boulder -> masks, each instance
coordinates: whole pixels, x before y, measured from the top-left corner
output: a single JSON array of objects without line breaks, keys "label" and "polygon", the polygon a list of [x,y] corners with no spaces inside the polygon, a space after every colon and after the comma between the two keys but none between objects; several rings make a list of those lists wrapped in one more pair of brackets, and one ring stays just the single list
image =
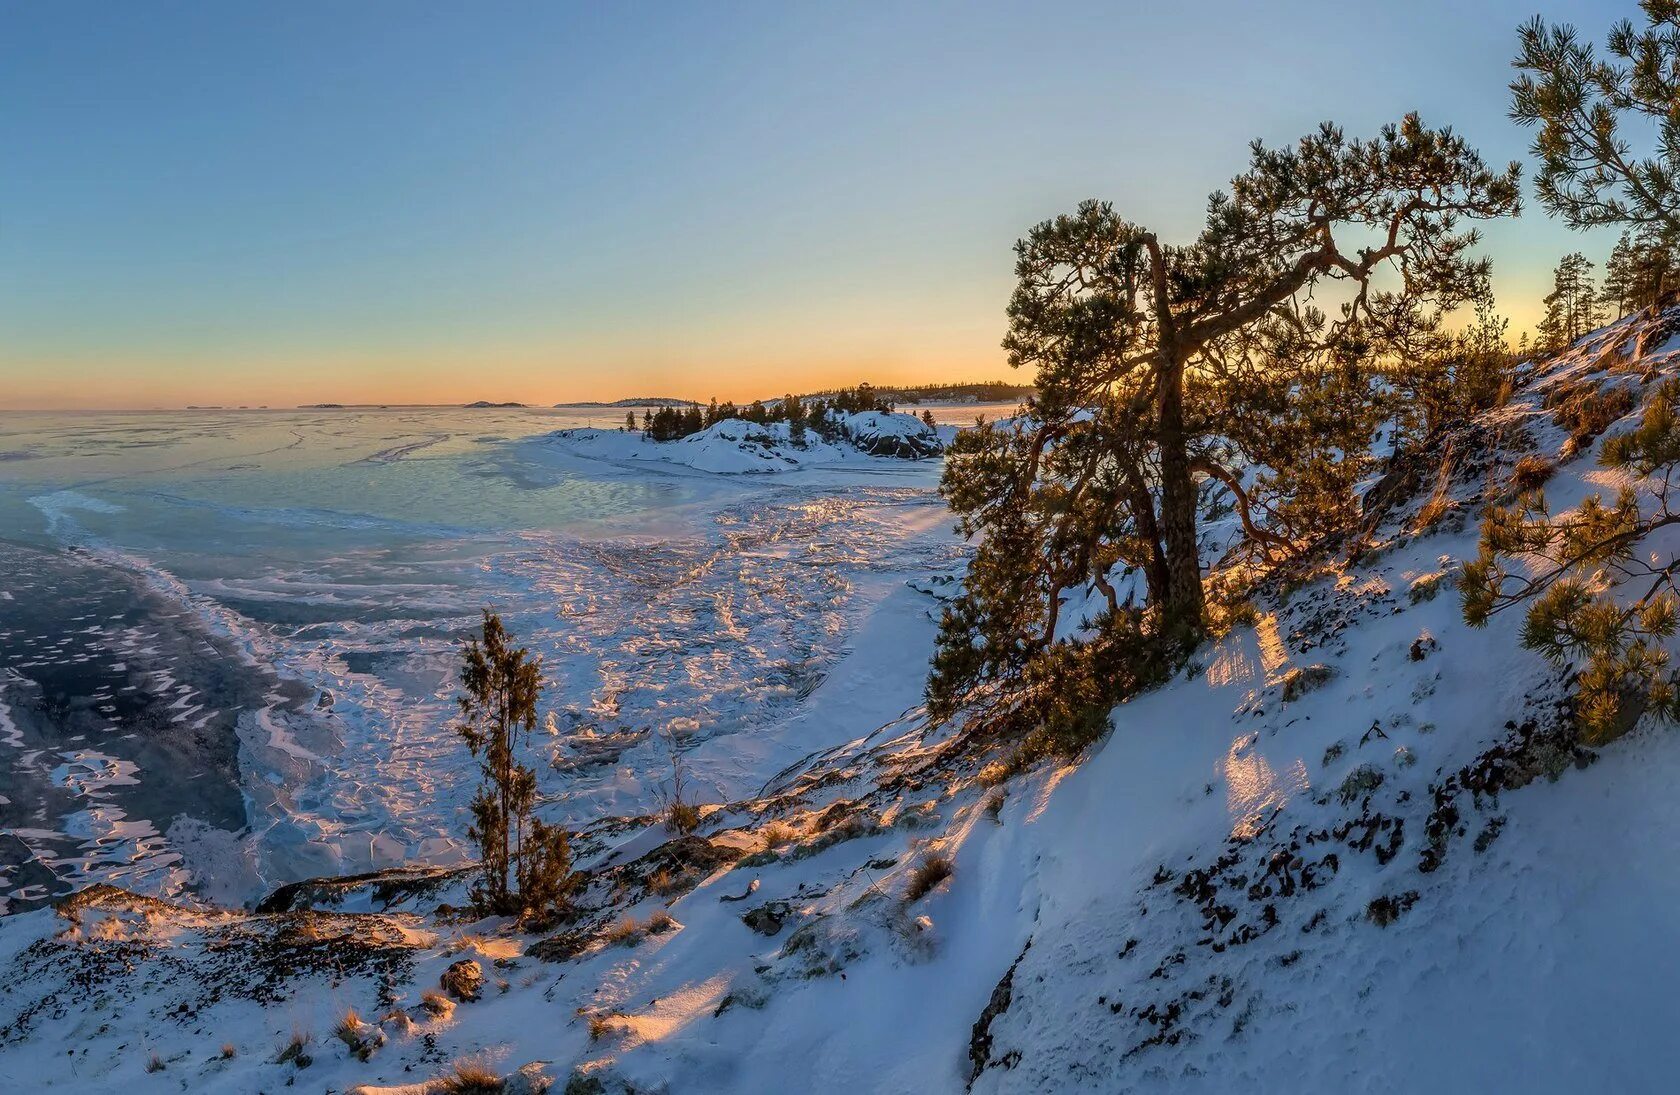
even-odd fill
[{"label": "boulder", "polygon": [[450,995],[464,1002],[476,1001],[480,998],[485,978],[481,965],[474,959],[461,959],[451,964],[440,978],[440,987]]},{"label": "boulder", "polygon": [[792,909],[788,902],[776,900],[768,902],[746,912],[742,917],[743,922],[755,933],[769,937],[775,937],[781,931],[787,918],[792,915]]},{"label": "boulder", "polygon": [[934,457],[944,452],[937,430],[912,415],[890,412],[866,412],[845,416],[841,428],[858,449],[871,455],[915,459]]}]

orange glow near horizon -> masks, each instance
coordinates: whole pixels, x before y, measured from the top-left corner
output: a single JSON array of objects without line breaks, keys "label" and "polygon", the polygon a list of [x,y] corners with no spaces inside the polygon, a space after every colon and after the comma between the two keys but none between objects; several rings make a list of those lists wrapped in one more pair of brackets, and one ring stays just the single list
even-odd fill
[{"label": "orange glow near horizon", "polygon": [[603,355],[592,364],[539,354],[482,358],[469,354],[441,356],[333,355],[308,359],[242,357],[233,369],[221,361],[121,362],[63,359],[15,365],[17,380],[0,393],[0,409],[153,409],[194,405],[287,407],[313,403],[372,404],[458,404],[481,400],[545,405],[651,397],[746,401],[870,382],[879,386],[982,381],[1031,382],[1006,364],[1000,351],[976,353],[964,348],[947,353],[834,352],[720,358],[702,354],[682,360],[650,361]]}]

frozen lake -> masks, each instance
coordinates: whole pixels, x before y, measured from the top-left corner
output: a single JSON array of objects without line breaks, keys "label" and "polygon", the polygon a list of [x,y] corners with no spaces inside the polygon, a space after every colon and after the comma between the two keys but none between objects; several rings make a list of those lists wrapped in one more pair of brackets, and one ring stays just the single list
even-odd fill
[{"label": "frozen lake", "polygon": [[[961,554],[935,490],[939,463],[882,459],[768,476],[725,476],[572,457],[519,441],[565,427],[618,424],[623,408],[506,409],[431,408],[0,414],[0,844],[0,898],[24,904],[97,878],[168,894],[190,887],[223,900],[249,900],[269,886],[301,876],[461,858],[472,766],[450,728],[457,642],[489,605],[546,660],[550,683],[537,745],[548,812],[575,822],[653,809],[674,742],[710,794],[746,793],[793,744],[775,739],[871,616],[889,604],[931,635],[927,606],[901,597],[906,578],[952,566]],[[934,407],[940,422],[970,422],[988,407]]]}]

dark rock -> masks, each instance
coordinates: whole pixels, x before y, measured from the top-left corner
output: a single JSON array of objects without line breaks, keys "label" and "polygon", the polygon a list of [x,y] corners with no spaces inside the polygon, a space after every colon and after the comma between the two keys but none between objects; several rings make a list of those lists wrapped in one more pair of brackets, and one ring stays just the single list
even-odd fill
[{"label": "dark rock", "polygon": [[782,929],[785,922],[792,914],[792,908],[788,902],[772,901],[748,911],[741,919],[754,932],[769,937],[775,937]]}]

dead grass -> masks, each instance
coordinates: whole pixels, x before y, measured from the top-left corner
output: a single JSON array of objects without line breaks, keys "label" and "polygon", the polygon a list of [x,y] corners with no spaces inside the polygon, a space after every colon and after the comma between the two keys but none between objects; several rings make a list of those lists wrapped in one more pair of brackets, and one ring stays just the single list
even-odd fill
[{"label": "dead grass", "polygon": [[231,1060],[237,1056],[237,1048],[232,1042],[222,1044],[220,1051],[220,1059],[225,1060]]},{"label": "dead grass", "polygon": [[676,922],[672,916],[664,910],[659,910],[652,914],[646,922],[644,927],[647,934],[657,935],[673,930],[676,926]]},{"label": "dead grass", "polygon": [[624,916],[608,925],[602,932],[602,938],[608,945],[623,946],[632,946],[640,942],[646,933],[644,927],[632,917]]},{"label": "dead grass", "polygon": [[679,800],[671,803],[667,813],[667,825],[671,830],[683,835],[693,834],[699,826],[702,817],[697,805]]},{"label": "dead grass", "polygon": [[1513,469],[1510,478],[1510,485],[1516,492],[1523,493],[1538,489],[1546,484],[1556,472],[1556,466],[1549,458],[1536,454],[1522,456]]},{"label": "dead grass", "polygon": [[765,850],[772,850],[778,847],[792,842],[797,839],[798,833],[791,825],[781,821],[772,821],[762,828],[759,835]]},{"label": "dead grass", "polygon": [[1613,423],[1633,410],[1637,403],[1636,395],[1628,388],[1620,385],[1601,388],[1595,381],[1584,380],[1552,388],[1543,401],[1543,408],[1552,411],[1553,422],[1569,431],[1572,451],[1577,452],[1589,445]]},{"label": "dead grass", "polygon": [[312,1035],[302,1028],[294,1027],[291,1037],[275,1058],[276,1065],[290,1063],[299,1068],[307,1067],[312,1060],[306,1049],[312,1039]]},{"label": "dead grass", "polygon": [[463,1060],[455,1063],[451,1070],[438,1081],[435,1090],[444,1095],[499,1095],[504,1091],[505,1085],[501,1075],[474,1061]]},{"label": "dead grass", "polygon": [[953,874],[954,866],[949,858],[938,854],[932,854],[927,856],[911,870],[906,889],[906,901],[912,903],[919,900]]},{"label": "dead grass", "polygon": [[453,1012],[455,1005],[445,994],[436,989],[426,989],[421,993],[419,1007],[434,1017],[446,1016]]},{"label": "dead grass", "polygon": [[346,1009],[335,1028],[335,1036],[348,1045],[354,1043],[358,1033],[364,1023],[354,1006]]},{"label": "dead grass", "polygon": [[146,1073],[155,1073],[163,1070],[166,1066],[164,1061],[157,1053],[153,1052],[150,1055],[145,1068]]},{"label": "dead grass", "polygon": [[380,1018],[379,1025],[383,1028],[391,1030],[402,1036],[412,1035],[416,1025],[414,1020],[407,1010],[400,1008],[393,1008]]},{"label": "dead grass", "polygon": [[651,892],[657,895],[664,896],[672,892],[676,886],[676,879],[668,868],[661,868],[648,879],[648,887]]},{"label": "dead grass", "polygon": [[1414,534],[1421,534],[1434,526],[1455,506],[1448,490],[1438,490],[1418,511],[1412,530]]}]

